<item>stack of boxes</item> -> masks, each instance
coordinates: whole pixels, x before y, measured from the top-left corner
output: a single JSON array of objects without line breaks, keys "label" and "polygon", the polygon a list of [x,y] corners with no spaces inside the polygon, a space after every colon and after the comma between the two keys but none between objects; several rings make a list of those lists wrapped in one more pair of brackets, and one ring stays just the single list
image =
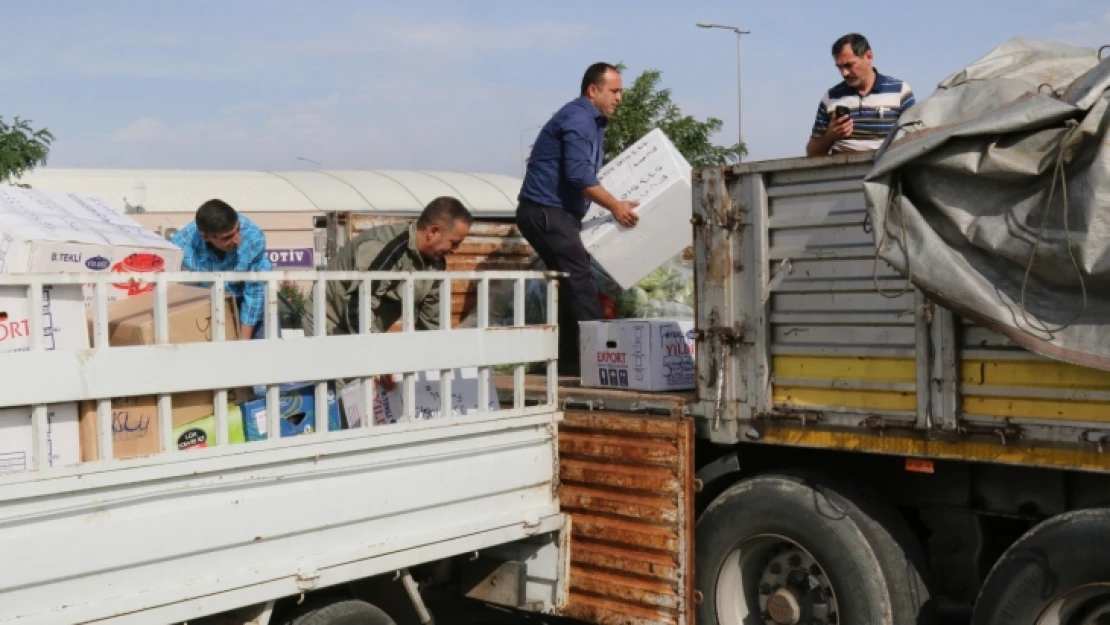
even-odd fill
[{"label": "stack of boxes", "polygon": [[[52,273],[149,272],[181,270],[182,250],[95,198],[0,185],[0,274]],[[92,288],[76,285],[48,287],[43,292],[43,349],[80,350],[92,347]],[[100,459],[96,401],[48,406],[49,466],[66,466]],[[113,457],[119,459],[159,454],[161,438],[156,396],[112,398]],[[153,287],[121,282],[109,290],[108,339],[111,348],[155,344]],[[168,287],[168,339],[171,345],[212,341],[210,290],[175,284]],[[172,394],[172,440],[178,449],[196,449],[215,445],[214,393],[208,390]],[[32,444],[31,407],[0,408],[0,473],[30,469]],[[239,444],[268,438],[265,398],[246,388],[228,390],[229,444]],[[30,349],[31,313],[24,287],[0,287],[0,353]],[[280,437],[312,433],[316,427],[315,384],[301,383],[280,385]],[[358,383],[344,387],[344,401],[340,400],[334,384],[329,384],[327,411],[330,431],[361,423]],[[454,395],[457,415],[476,412],[476,371],[455,371]],[[439,409],[437,373],[420,373],[416,413],[423,418],[435,418]],[[402,415],[400,392],[379,393],[374,388],[374,411],[380,415]],[[229,294],[225,302],[225,340],[236,340],[239,334],[238,310],[234,298]],[[379,424],[396,422],[396,418],[380,418]],[[497,408],[491,382],[491,409]]]},{"label": "stack of boxes", "polygon": [[[638,201],[638,223],[633,229],[620,226],[607,210],[594,205],[584,220],[581,235],[583,243],[593,258],[624,290],[629,288],[692,244],[690,166],[663,132],[656,128],[605,166],[599,174],[599,181],[617,199]],[[690,318],[654,318],[584,322],[580,324],[580,371],[582,386],[645,391],[675,391],[695,389],[694,343],[694,321]]]},{"label": "stack of boxes", "polygon": [[[182,252],[170,243],[141,227],[138,223],[95,198],[15,187],[0,186],[0,274],[57,273],[91,273],[152,270],[157,271],[181,266]],[[42,311],[29,311],[25,288],[0,286],[0,353],[27,350],[30,346],[31,314],[42,314],[43,349],[87,349],[91,342],[85,315],[91,290],[76,285],[45,288]],[[25,470],[30,463],[32,440],[30,407],[0,409],[0,471]],[[80,461],[79,426],[79,407],[72,403],[48,406],[48,429],[49,465],[54,466],[72,465]],[[125,299],[137,290],[134,285],[118,284],[111,291],[109,300]]]}]

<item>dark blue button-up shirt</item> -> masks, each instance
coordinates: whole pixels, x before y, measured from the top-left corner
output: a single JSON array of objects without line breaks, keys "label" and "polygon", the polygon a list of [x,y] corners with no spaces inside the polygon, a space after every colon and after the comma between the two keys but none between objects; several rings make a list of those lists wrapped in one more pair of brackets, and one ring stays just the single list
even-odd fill
[{"label": "dark blue button-up shirt", "polygon": [[585,188],[598,185],[597,174],[601,167],[604,151],[603,147],[607,120],[596,106],[585,97],[579,97],[563,106],[542,129],[533,145],[519,199],[550,207],[561,207],[579,218],[584,217],[591,203],[582,195]]}]

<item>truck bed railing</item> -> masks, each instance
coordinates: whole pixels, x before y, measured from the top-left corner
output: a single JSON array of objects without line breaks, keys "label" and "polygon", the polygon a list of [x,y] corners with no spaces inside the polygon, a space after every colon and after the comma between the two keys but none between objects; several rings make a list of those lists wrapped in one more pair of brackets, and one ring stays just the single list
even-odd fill
[{"label": "truck bed railing", "polygon": [[[0,408],[31,406],[34,445],[29,465],[37,471],[0,476],[0,484],[31,479],[44,469],[56,476],[86,473],[91,465],[113,466],[113,435],[112,398],[157,395],[161,454],[126,460],[129,466],[172,462],[184,455],[230,456],[312,444],[323,439],[360,439],[379,435],[501,421],[556,412],[557,291],[553,273],[513,271],[449,272],[349,272],[275,271],[248,273],[46,274],[0,276],[0,291],[13,295],[25,288],[29,311],[43,310],[53,288],[83,285],[92,292],[90,349],[46,349],[44,338],[49,336],[43,315],[29,314],[29,350],[0,354]],[[329,433],[328,417],[318,418],[312,434],[283,438],[273,436],[246,444],[228,445],[228,389],[265,385],[267,432],[280,432],[280,383],[315,382],[315,406],[328,406],[328,383],[335,380],[362,381],[360,428]],[[71,467],[48,467],[48,406],[52,403],[97,401],[98,461]],[[153,285],[154,345],[109,347],[108,295],[114,284]],[[172,284],[210,284],[211,342],[169,344],[168,286]],[[216,447],[180,452],[173,443],[172,394],[212,390],[214,394]],[[265,339],[229,341],[225,324],[225,282],[264,282],[266,290]],[[358,335],[325,336],[325,288],[330,281],[359,282],[360,314]],[[314,327],[311,337],[279,336],[279,287],[286,282],[312,282]],[[370,298],[375,282],[401,282],[404,301],[401,332],[371,333]],[[374,425],[370,380],[381,374],[402,374],[403,413],[397,424]],[[439,281],[441,330],[415,331],[414,294],[416,281]],[[474,328],[451,328],[451,283],[455,280],[478,280],[477,320]],[[478,367],[478,413],[461,416],[452,414],[452,369]],[[418,371],[440,371],[440,418],[418,421],[415,409]],[[494,366],[514,366],[514,400],[511,408],[489,412],[489,380]],[[511,281],[514,286],[512,325],[490,326],[490,282]],[[526,326],[524,311],[526,281],[547,281],[546,324]],[[526,407],[524,387],[526,364],[546,363],[547,379],[546,403]]]}]

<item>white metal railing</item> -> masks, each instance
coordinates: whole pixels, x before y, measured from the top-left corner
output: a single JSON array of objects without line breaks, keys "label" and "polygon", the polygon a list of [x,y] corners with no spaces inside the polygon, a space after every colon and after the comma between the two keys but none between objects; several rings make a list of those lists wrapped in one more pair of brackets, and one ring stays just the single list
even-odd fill
[{"label": "white metal railing", "polygon": [[[48,468],[48,405],[67,402],[97,401],[98,463],[113,462],[112,398],[156,396],[162,461],[173,462],[173,394],[192,391],[214,391],[216,449],[203,450],[216,455],[276,446],[293,445],[329,435],[328,382],[355,379],[361,381],[361,430],[389,430],[446,427],[465,421],[497,420],[555,412],[557,379],[556,282],[554,273],[511,271],[450,272],[355,272],[277,271],[252,273],[38,274],[0,276],[0,292],[10,295],[25,288],[29,314],[29,351],[0,353],[0,408],[31,406],[33,448],[29,465],[38,470]],[[91,348],[75,350],[45,349],[43,314],[45,287],[91,285]],[[108,290],[122,281],[154,286],[154,345],[110,347]],[[168,285],[210,283],[211,342],[170,345]],[[266,295],[265,338],[247,341],[226,341],[225,282],[264,282]],[[228,445],[228,389],[265,385],[267,438],[242,445]],[[302,436],[281,438],[280,383],[315,382],[316,431]],[[313,336],[280,338],[278,294],[282,282],[313,282]],[[325,293],[328,281],[359,282],[359,326],[357,335],[326,336]],[[372,285],[383,280],[403,282],[402,333],[370,333]],[[387,428],[375,427],[370,382],[377,375],[403,373],[401,422]],[[440,331],[414,331],[415,282],[439,280]],[[453,415],[451,369],[478,367],[478,413],[461,417]],[[474,328],[452,329],[451,286],[455,280],[478,281],[477,322]],[[415,413],[417,372],[440,371],[440,418],[417,422]],[[514,321],[510,327],[490,327],[490,281],[513,281]],[[512,409],[487,411],[492,366],[514,365]],[[525,281],[546,280],[546,324],[525,326]],[[535,362],[546,363],[546,400],[535,407],[525,406],[525,366]]]}]

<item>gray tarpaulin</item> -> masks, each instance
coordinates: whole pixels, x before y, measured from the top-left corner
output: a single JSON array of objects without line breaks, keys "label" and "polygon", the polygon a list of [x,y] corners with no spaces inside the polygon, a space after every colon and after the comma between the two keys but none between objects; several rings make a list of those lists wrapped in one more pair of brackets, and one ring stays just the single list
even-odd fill
[{"label": "gray tarpaulin", "polygon": [[1001,332],[1022,345],[1045,356],[1110,370],[1110,57],[1100,63],[1097,49],[1015,38],[941,82],[937,91],[905,113],[879,153],[863,184],[879,256],[905,274],[932,299],[973,320]]}]

